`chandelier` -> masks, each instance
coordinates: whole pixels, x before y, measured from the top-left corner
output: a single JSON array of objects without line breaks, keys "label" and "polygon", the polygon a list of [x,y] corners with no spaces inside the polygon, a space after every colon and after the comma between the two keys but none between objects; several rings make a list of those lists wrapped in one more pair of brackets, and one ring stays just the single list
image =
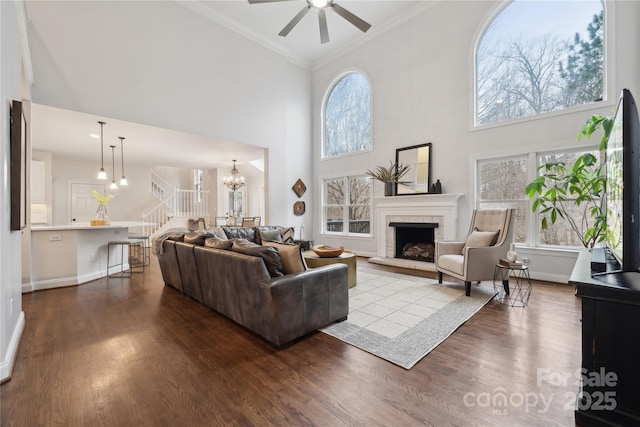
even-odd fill
[{"label": "chandelier", "polygon": [[223,184],[227,187],[233,191],[237,191],[240,188],[245,185],[244,178],[240,174],[236,166],[236,160],[233,160],[233,166],[230,172],[230,175],[223,177]]}]

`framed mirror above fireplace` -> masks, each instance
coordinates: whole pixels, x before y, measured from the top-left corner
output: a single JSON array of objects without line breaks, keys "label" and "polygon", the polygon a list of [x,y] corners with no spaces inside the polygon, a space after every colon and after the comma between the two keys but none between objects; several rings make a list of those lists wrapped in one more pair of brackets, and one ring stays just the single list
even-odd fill
[{"label": "framed mirror above fireplace", "polygon": [[429,193],[431,186],[431,171],[432,143],[425,143],[417,145],[406,147],[396,149],[396,154],[395,159],[397,164],[402,164],[409,167],[408,173],[403,177],[403,181],[408,181],[408,184],[396,184],[396,195],[403,195],[422,194]]}]

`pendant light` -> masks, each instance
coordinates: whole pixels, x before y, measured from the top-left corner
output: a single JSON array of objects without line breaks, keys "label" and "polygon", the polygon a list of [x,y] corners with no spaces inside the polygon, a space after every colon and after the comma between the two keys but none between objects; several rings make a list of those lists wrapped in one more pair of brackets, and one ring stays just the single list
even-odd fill
[{"label": "pendant light", "polygon": [[122,176],[120,182],[120,186],[127,186],[128,184],[127,180],[125,176],[124,167],[124,160],[123,147],[123,143],[124,137],[119,137],[120,141],[121,151],[121,156]]},{"label": "pendant light", "polygon": [[115,155],[114,153],[115,145],[110,145],[112,152],[112,181],[109,188],[114,190],[118,188],[118,187],[115,181]]},{"label": "pendant light", "polygon": [[101,138],[101,167],[98,174],[97,179],[101,180],[105,180],[107,179],[107,175],[104,169],[104,154],[103,133],[103,127],[106,123],[102,121],[97,121],[100,125],[101,129],[100,140]]}]

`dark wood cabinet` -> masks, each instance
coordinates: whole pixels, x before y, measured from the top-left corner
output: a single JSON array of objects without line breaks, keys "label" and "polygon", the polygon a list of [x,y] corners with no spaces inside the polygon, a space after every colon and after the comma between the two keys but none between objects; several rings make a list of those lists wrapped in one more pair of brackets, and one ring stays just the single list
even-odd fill
[{"label": "dark wood cabinet", "polygon": [[591,253],[584,248],[579,256],[571,276],[570,283],[576,286],[576,295],[582,299],[582,347],[581,382],[575,412],[576,423],[581,426],[623,426],[640,425],[640,273],[621,273],[591,277]]}]

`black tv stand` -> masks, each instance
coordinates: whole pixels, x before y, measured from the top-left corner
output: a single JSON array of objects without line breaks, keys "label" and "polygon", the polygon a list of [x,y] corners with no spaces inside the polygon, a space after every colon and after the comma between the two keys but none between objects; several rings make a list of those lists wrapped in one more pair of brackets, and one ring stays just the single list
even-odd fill
[{"label": "black tv stand", "polygon": [[587,380],[582,382],[576,404],[575,417],[576,423],[582,426],[615,426],[640,425],[640,407],[637,402],[640,391],[640,297],[640,272],[608,272],[604,274],[592,276],[591,263],[591,253],[584,248],[580,253],[573,270],[569,283],[576,286],[576,295],[582,298],[582,378]]}]

